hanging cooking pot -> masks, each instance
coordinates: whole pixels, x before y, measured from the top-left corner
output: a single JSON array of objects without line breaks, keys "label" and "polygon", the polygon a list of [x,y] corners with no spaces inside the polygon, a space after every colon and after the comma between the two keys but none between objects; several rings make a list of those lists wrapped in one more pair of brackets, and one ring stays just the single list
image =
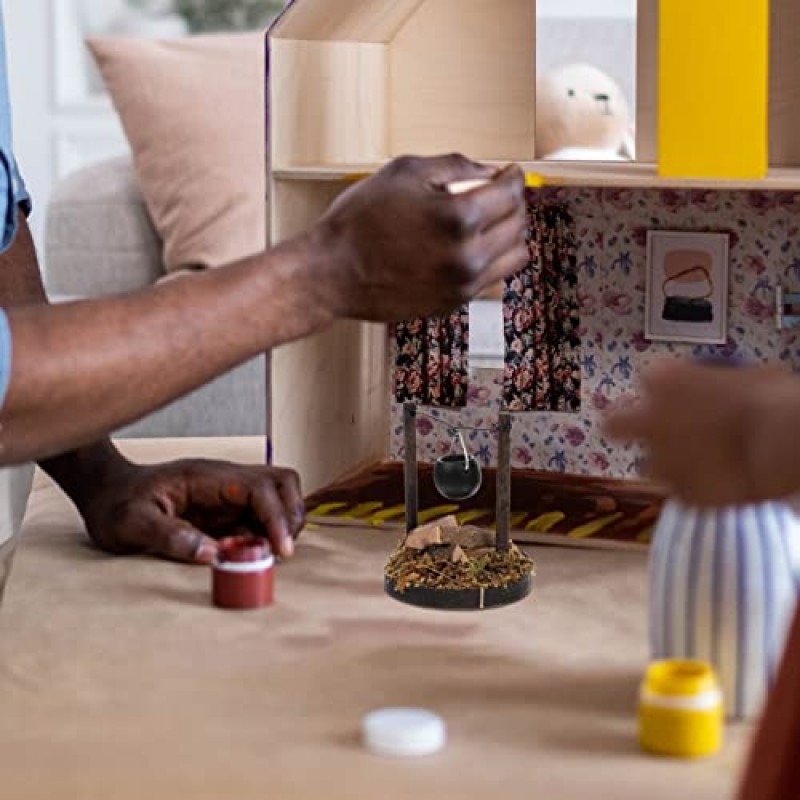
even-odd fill
[{"label": "hanging cooking pot", "polygon": [[482,484],[482,472],[480,464],[469,452],[462,432],[457,430],[457,439],[463,452],[452,452],[438,459],[434,466],[433,478],[436,489],[443,498],[453,501],[462,501],[470,499],[478,493]]}]

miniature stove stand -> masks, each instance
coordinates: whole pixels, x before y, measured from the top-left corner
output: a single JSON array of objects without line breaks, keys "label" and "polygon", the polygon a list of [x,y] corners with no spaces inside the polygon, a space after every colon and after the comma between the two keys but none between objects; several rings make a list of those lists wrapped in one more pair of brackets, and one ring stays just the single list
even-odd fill
[{"label": "miniature stove stand", "polygon": [[507,552],[510,546],[511,472],[511,441],[512,419],[510,412],[501,412],[499,417],[498,460],[496,492],[496,549],[500,552]]},{"label": "miniature stove stand", "polygon": [[[460,590],[435,589],[426,587],[414,587],[399,593],[387,577],[385,584],[386,593],[395,599],[408,604],[431,609],[454,610],[481,610],[509,605],[523,599],[530,593],[532,586],[532,575],[525,575],[522,579],[502,587],[482,587]],[[501,553],[508,552],[511,546],[510,528],[511,506],[511,446],[512,414],[502,410],[496,430],[498,437],[498,461],[496,483],[496,550]],[[407,402],[404,406],[404,476],[406,519],[406,531],[410,532],[418,526],[419,514],[419,478],[417,456],[417,406]]]},{"label": "miniature stove stand", "polygon": [[[510,412],[502,411],[499,416],[498,433],[498,460],[496,492],[496,547],[499,552],[506,552],[510,546],[511,467],[511,444],[512,416]],[[413,403],[404,403],[404,474],[406,531],[410,532],[418,526],[419,508],[417,445],[417,406]]]},{"label": "miniature stove stand", "polygon": [[417,413],[417,406],[412,403],[405,403],[404,408],[404,474],[406,531],[410,532],[418,526],[418,508],[419,504],[417,454],[417,437],[416,433]]}]

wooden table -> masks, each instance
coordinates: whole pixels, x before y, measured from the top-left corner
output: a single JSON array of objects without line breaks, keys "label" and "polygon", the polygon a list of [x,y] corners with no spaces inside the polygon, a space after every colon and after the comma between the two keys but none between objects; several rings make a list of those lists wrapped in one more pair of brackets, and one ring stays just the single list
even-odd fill
[{"label": "wooden table", "polygon": [[[749,731],[731,729],[725,753],[710,761],[692,764],[640,755],[636,742],[636,692],[646,659],[645,558],[641,555],[539,547],[532,551],[539,567],[533,597],[514,608],[480,614],[452,615],[419,611],[390,601],[382,592],[382,566],[393,544],[392,534],[320,529],[306,532],[297,557],[278,571],[276,607],[261,612],[223,612],[210,607],[208,571],[153,560],[109,558],[86,547],[78,518],[57,490],[39,478],[0,622],[0,796],[9,800],[179,800],[320,800],[371,800],[525,798],[529,800],[722,800],[732,796]],[[442,755],[415,761],[382,760],[362,751],[358,737],[360,717],[372,708],[395,704],[427,706],[447,718],[451,742]],[[264,449],[260,440],[130,442],[125,449],[141,461],[198,454],[258,462]]]}]

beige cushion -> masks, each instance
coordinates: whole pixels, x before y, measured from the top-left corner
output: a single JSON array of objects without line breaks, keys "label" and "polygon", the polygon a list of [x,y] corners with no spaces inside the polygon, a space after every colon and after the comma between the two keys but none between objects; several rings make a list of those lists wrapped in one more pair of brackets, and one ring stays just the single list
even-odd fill
[{"label": "beige cushion", "polygon": [[156,229],[164,242],[164,260],[167,271],[223,265],[265,248],[265,213],[264,42],[262,33],[195,37],[166,41],[120,38],[93,39],[89,43],[130,142],[140,187]]}]

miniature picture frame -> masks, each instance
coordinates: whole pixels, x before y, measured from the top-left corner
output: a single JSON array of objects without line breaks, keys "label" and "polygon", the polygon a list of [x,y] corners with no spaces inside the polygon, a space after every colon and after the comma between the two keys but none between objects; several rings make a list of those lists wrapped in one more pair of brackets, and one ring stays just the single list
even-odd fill
[{"label": "miniature picture frame", "polygon": [[645,322],[645,337],[650,340],[680,342],[699,344],[725,344],[727,339],[729,277],[729,235],[724,233],[657,231],[649,231],[647,238],[647,268]]}]

